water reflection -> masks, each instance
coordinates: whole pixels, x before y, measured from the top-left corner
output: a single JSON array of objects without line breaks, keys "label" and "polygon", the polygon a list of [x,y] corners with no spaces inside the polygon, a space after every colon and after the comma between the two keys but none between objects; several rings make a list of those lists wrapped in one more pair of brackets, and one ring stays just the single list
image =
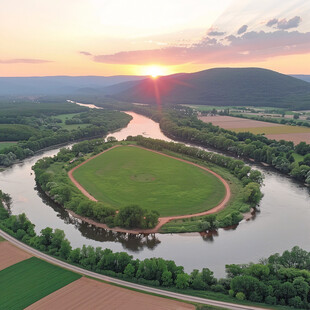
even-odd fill
[{"label": "water reflection", "polygon": [[117,232],[100,228],[83,221],[72,216],[62,207],[55,203],[39,188],[35,187],[34,190],[36,190],[43,203],[47,206],[51,207],[57,214],[58,217],[66,224],[71,224],[75,226],[81,233],[85,238],[94,240],[100,242],[117,242],[121,244],[124,248],[134,252],[139,252],[145,247],[149,249],[154,249],[160,242],[160,241],[155,234],[148,234],[150,235],[141,234],[137,235]]}]

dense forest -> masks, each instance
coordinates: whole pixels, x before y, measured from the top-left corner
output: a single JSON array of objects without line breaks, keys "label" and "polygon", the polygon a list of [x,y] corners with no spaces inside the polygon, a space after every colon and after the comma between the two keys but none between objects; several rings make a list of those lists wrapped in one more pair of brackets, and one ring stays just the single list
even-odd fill
[{"label": "dense forest", "polygon": [[[110,132],[126,126],[132,118],[129,115],[121,112],[109,110],[98,110],[94,111],[77,105],[72,103],[22,103],[14,104],[0,103],[0,141],[17,141],[19,143],[5,148],[0,151],[0,165],[9,166],[17,160],[21,160],[32,155],[38,150],[55,145],[93,137],[102,136]],[[64,121],[59,117],[62,115],[71,115],[70,119]]]},{"label": "dense forest", "polygon": [[273,305],[290,306],[295,308],[310,309],[310,298],[309,294],[310,286],[310,253],[295,246],[291,251],[285,251],[282,255],[275,254],[266,259],[262,259],[259,263],[252,263],[240,265],[226,265],[227,278],[221,279],[216,279],[212,271],[206,267],[201,270],[194,270],[187,274],[182,266],[177,266],[174,261],[155,258],[139,260],[124,252],[114,253],[109,249],[95,248],[91,246],[85,246],[73,249],[70,243],[66,238],[64,233],[61,229],[43,228],[38,236],[34,229],[34,225],[26,218],[25,214],[11,216],[3,205],[2,201],[8,201],[9,197],[0,192],[0,228],[16,238],[37,249],[68,262],[99,273],[133,282],[179,291],[188,294],[203,296],[209,292],[213,292],[213,298],[229,301],[236,301],[243,302],[248,301]]}]

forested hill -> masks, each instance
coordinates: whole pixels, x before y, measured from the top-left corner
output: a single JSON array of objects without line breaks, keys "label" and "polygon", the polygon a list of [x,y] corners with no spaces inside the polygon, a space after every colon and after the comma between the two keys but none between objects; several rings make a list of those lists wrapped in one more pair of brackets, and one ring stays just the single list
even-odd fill
[{"label": "forested hill", "polygon": [[[127,88],[123,91],[113,95],[115,98],[126,101],[145,103],[156,103],[159,99],[162,103],[185,104],[195,104],[225,106],[233,105],[244,106],[265,106],[282,107],[298,109],[310,109],[310,84],[306,82],[296,78],[269,70],[257,68],[216,68],[194,73],[173,75],[160,77],[156,79],[147,78],[140,81],[131,82],[127,83]],[[133,85],[128,87],[130,83]]]}]

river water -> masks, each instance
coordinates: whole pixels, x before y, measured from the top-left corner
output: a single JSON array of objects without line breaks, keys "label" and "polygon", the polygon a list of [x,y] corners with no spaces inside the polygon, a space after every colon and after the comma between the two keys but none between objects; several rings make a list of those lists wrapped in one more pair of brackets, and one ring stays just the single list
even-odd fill
[{"label": "river water", "polygon": [[[217,235],[210,237],[202,237],[199,233],[173,234],[158,234],[146,237],[113,232],[97,228],[69,217],[66,211],[46,199],[36,188],[34,177],[31,167],[40,158],[56,154],[59,149],[47,150],[11,167],[0,173],[0,189],[12,196],[13,200],[11,209],[13,214],[26,213],[27,217],[35,224],[37,232],[46,227],[58,228],[63,230],[74,248],[84,244],[109,248],[115,251],[125,251],[137,258],[141,259],[155,257],[174,260],[178,264],[184,266],[186,271],[207,267],[214,271],[216,277],[223,277],[225,273],[225,264],[256,262],[261,258],[266,257],[275,252],[281,252],[296,245],[310,251],[310,193],[309,189],[285,176],[267,168],[249,164],[263,172],[265,176],[264,185],[262,189],[264,196],[260,205],[262,211],[249,221],[243,221],[233,230],[220,229]],[[117,132],[110,134],[119,140],[124,139],[129,135],[139,135],[171,141],[160,131],[159,124],[145,117],[132,112],[128,112],[133,118],[127,127]]]}]

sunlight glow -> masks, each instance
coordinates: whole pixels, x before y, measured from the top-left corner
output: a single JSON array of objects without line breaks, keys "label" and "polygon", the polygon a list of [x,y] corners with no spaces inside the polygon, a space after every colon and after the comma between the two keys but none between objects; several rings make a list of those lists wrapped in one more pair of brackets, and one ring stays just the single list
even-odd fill
[{"label": "sunlight glow", "polygon": [[153,78],[158,78],[156,77],[168,74],[167,69],[159,65],[151,65],[153,66],[148,66],[144,67],[142,71],[143,71],[142,75],[148,75],[152,77]]}]

